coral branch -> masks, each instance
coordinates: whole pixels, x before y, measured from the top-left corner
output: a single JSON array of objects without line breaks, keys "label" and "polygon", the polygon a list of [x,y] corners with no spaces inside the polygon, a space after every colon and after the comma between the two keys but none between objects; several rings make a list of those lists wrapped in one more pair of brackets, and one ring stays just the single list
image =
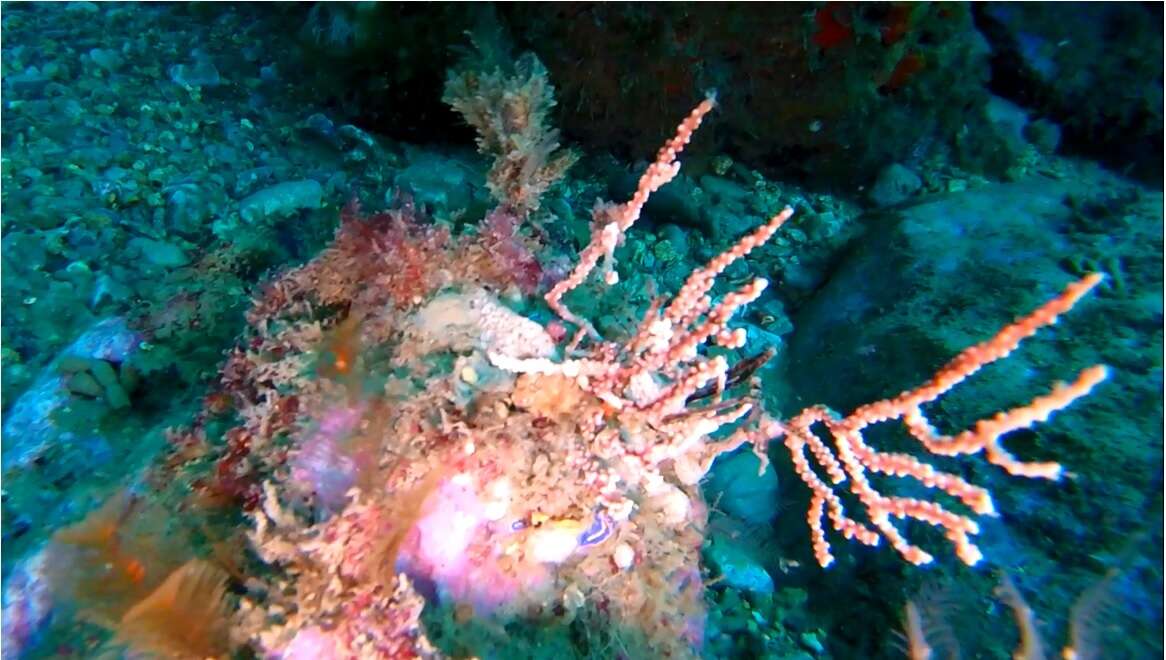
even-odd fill
[{"label": "coral branch", "polygon": [[[822,407],[809,408],[785,423],[785,443],[793,458],[795,471],[813,492],[808,517],[816,560],[825,567],[833,561],[822,525],[822,514],[828,511],[832,527],[844,535],[872,546],[879,540],[872,530],[845,516],[839,496],[813,472],[803,450],[807,449],[836,486],[849,479],[851,492],[858,498],[872,524],[908,562],[921,564],[931,562],[932,556],[908,542],[890,522],[890,517],[915,519],[943,528],[961,560],[970,565],[978,562],[982,555],[968,537],[979,531],[972,517],[953,513],[937,503],[909,498],[883,496],[867,482],[866,471],[914,479],[929,489],[937,489],[960,501],[978,516],[995,513],[989,492],[955,475],[944,473],[910,455],[880,452],[867,445],[861,432],[870,425],[897,419],[932,454],[950,456],[974,454],[983,451],[988,461],[1005,469],[1010,475],[1057,480],[1063,468],[1056,462],[1029,463],[1017,460],[999,442],[1005,434],[1047,420],[1051,414],[1072,404],[1107,377],[1107,368],[1099,365],[1083,370],[1071,384],[1057,384],[1049,394],[1035,398],[1030,403],[976,422],[973,428],[951,437],[940,434],[925,417],[921,405],[935,400],[987,364],[1007,356],[1041,327],[1052,324],[1102,279],[1094,273],[1068,286],[1061,294],[997,333],[993,338],[964,350],[925,384],[895,397],[862,406],[841,420]],[[834,452],[811,427],[821,423],[834,441]]]},{"label": "coral branch", "polygon": [[[573,379],[579,388],[621,414],[620,422],[634,426],[645,424],[664,431],[668,440],[648,449],[632,448],[647,471],[670,459],[681,482],[690,483],[700,478],[718,454],[751,442],[764,470],[768,441],[783,436],[796,472],[812,493],[808,517],[815,557],[825,567],[833,561],[822,520],[824,515],[842,536],[875,546],[884,537],[899,554],[916,565],[931,562],[932,556],[907,540],[890,519],[911,518],[942,528],[961,560],[974,565],[982,555],[969,538],[980,531],[974,519],[935,502],[881,494],[867,481],[867,472],[915,480],[962,502],[975,516],[995,513],[989,492],[953,474],[942,472],[915,456],[877,451],[866,443],[862,431],[874,424],[897,419],[932,455],[955,456],[984,452],[986,459],[1015,476],[1059,479],[1062,466],[1053,462],[1021,462],[999,443],[1004,434],[1046,420],[1052,412],[1065,408],[1107,377],[1105,366],[1087,368],[1074,381],[1019,407],[979,421],[973,428],[953,436],[941,435],[921,410],[986,365],[1007,356],[1042,327],[1052,324],[1103,279],[1095,273],[1069,285],[1064,292],[1008,326],[986,341],[965,349],[924,384],[897,396],[861,406],[843,419],[822,406],[809,407],[783,424],[763,414],[750,397],[727,402],[721,415],[688,408],[691,395],[715,382],[718,395],[727,387],[729,365],[720,357],[709,359],[698,352],[711,339],[723,347],[740,348],[746,342],[745,332],[727,327],[734,312],[760,297],[768,282],[759,278],[726,295],[715,306],[709,294],[717,277],[733,262],[767,241],[794,212],[788,207],[693,273],[669,304],[653,303],[633,337],[623,344],[602,343],[589,357],[559,362],[491,355],[494,365],[513,372]],[[562,302],[563,294],[580,285],[603,258],[608,284],[619,281],[611,267],[612,254],[628,228],[636,221],[649,195],[678,174],[677,156],[713,105],[711,97],[692,111],[641,178],[635,194],[624,204],[597,207],[593,237],[573,271],[546,295],[547,304],[563,318],[598,338],[589,322],[574,316]],[[866,512],[866,524],[848,517],[835,487],[845,482]],[[737,423],[756,407],[757,411],[727,440],[716,444],[707,438],[718,429]],[[814,433],[817,424],[825,428],[832,443]],[[830,483],[817,476],[809,457],[823,470]]]},{"label": "coral branch", "polygon": [[641,176],[636,191],[628,202],[615,206],[598,206],[595,212],[595,229],[590,244],[580,253],[578,263],[568,276],[556,284],[546,295],[546,302],[560,317],[588,330],[591,335],[596,334],[588,322],[574,315],[562,302],[562,297],[582,283],[602,258],[605,262],[605,281],[610,285],[618,282],[618,276],[612,268],[613,254],[624,234],[638,219],[650,195],[677,175],[680,164],[676,160],[707,113],[715,107],[715,95],[710,95],[693,110],[677,127],[675,136],[661,148],[654,163]]}]

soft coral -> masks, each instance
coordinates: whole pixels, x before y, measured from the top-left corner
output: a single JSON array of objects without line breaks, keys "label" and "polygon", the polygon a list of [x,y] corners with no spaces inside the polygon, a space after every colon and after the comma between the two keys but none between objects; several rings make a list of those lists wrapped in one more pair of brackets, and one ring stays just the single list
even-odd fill
[{"label": "soft coral", "polygon": [[483,271],[492,274],[496,280],[504,282],[508,281],[516,285],[525,295],[532,295],[536,291],[542,275],[542,268],[539,262],[519,231],[521,220],[520,216],[500,205],[484,218],[479,228],[478,246],[488,255]]},{"label": "soft coral", "polygon": [[350,257],[353,283],[358,287],[363,284],[374,283],[376,290],[373,295],[385,294],[399,308],[404,308],[429,295],[440,283],[439,274],[443,263],[449,261],[447,249],[450,243],[450,235],[447,230],[418,222],[414,205],[406,197],[392,210],[365,216],[361,216],[359,205],[354,201],[347,206],[341,216],[342,224],[338,232],[336,249]]}]

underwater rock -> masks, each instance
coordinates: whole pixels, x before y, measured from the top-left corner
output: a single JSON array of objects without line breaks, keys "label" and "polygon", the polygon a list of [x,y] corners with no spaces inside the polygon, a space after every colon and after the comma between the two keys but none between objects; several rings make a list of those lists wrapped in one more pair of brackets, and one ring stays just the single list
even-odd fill
[{"label": "underwater rock", "polygon": [[1021,107],[1012,102],[997,96],[991,96],[985,107],[985,116],[991,126],[1000,136],[1013,143],[1023,143],[1023,131],[1029,120],[1028,115]]},{"label": "underwater rock", "polygon": [[34,98],[41,95],[49,81],[47,77],[43,75],[37,67],[30,67],[23,72],[5,77],[4,82],[14,97],[25,98]]},{"label": "underwater rock", "polygon": [[1158,4],[1123,3],[1086,3],[1067,13],[1039,3],[984,2],[971,5],[978,29],[992,48],[992,90],[1058,123],[1064,130],[1065,150],[1090,156],[1158,188],[1162,181],[1163,98],[1162,91],[1162,6]]},{"label": "underwater rock", "polygon": [[197,236],[213,213],[212,195],[205,185],[198,185],[191,183],[176,185],[171,188],[166,198],[165,219],[167,227],[176,232],[188,235]]},{"label": "underwater rock", "polygon": [[[690,248],[690,244],[689,235],[680,227],[674,224],[668,223],[660,225],[659,232],[660,241],[657,245],[661,243],[667,242],[671,249],[671,253],[675,255],[678,260],[686,257]],[[670,259],[664,259],[666,262]]]},{"label": "underwater rock", "polygon": [[95,310],[104,303],[121,304],[132,297],[133,293],[131,288],[106,273],[100,273],[97,277],[92,295],[89,301],[90,309]]},{"label": "underwater rock", "polygon": [[710,196],[709,202],[715,204],[725,204],[745,207],[752,201],[753,193],[736,182],[720,176],[706,175],[699,178],[700,186],[705,193]]},{"label": "underwater rock", "polygon": [[409,164],[394,178],[394,184],[412,195],[415,203],[446,213],[466,208],[472,204],[475,185],[481,185],[481,175],[470,171],[469,167],[456,159],[425,151],[412,151],[408,154]]},{"label": "underwater rock", "polygon": [[[956,135],[982,97],[989,54],[971,20],[971,10],[962,5],[913,5],[910,11],[874,4],[813,6],[773,4],[762,20],[743,5],[659,5],[646,15],[619,3],[591,4],[583,15],[563,7],[545,8],[515,4],[499,5],[499,12],[547,66],[560,93],[559,120],[565,133],[597,150],[636,154],[650,153],[668,118],[687,111],[686,103],[713,84],[727,96],[716,122],[716,135],[697,137],[713,171],[725,168],[715,157],[728,153],[734,162],[778,178],[804,178],[821,187],[843,187],[856,180],[871,181],[881,166],[905,153],[925,134],[944,142]],[[680,52],[700,53],[703,73],[697,76]],[[681,47],[672,36],[679,24],[695,26]],[[675,81],[677,92],[660,95],[660,79]],[[595,80],[607,80],[617,70],[619,83],[599,88]],[[927,98],[927,103],[904,102],[905,98]],[[627,66],[638,61],[653,62],[649,67]]]},{"label": "underwater rock", "polygon": [[893,163],[882,170],[871,189],[869,195],[871,202],[878,207],[886,207],[898,204],[909,198],[923,186],[922,181],[916,173],[904,166],[897,163]]},{"label": "underwater rock", "polygon": [[[788,317],[784,316],[774,318],[769,330],[748,322],[739,323],[738,326],[744,328],[747,334],[746,352],[750,355],[759,354],[766,351],[772,351],[775,356],[784,350],[786,342],[782,337],[793,330]],[[770,365],[767,363],[763,368]],[[770,316],[764,319],[769,320]]]},{"label": "underwater rock", "polygon": [[129,242],[129,247],[138,249],[145,260],[154,265],[166,268],[174,268],[184,266],[190,263],[190,259],[182,249],[174,244],[162,241],[140,237],[136,237]]},{"label": "underwater rock", "polygon": [[[799,394],[843,411],[874,397],[885,396],[888,382],[907,386],[954,355],[969,342],[991,335],[993,327],[1050,294],[1072,278],[1058,263],[1076,251],[1065,234],[1071,216],[1063,201],[1069,185],[1043,179],[932,197],[872,226],[848,259],[795,315],[784,366]],[[1014,358],[1007,367],[1023,363]],[[1029,388],[1015,398],[1022,400]]]},{"label": "underwater rock", "polygon": [[3,424],[2,463],[4,471],[28,466],[50,447],[66,442],[77,441],[75,446],[82,447],[89,444],[72,432],[61,429],[53,418],[54,414],[69,401],[70,393],[66,382],[68,377],[59,368],[60,362],[69,357],[85,358],[118,363],[124,362],[138,350],[142,338],[135,331],[130,330],[123,319],[115,317],[101,321],[81,335],[52,362],[33,385],[16,402],[8,412]]},{"label": "underwater rock", "polygon": [[42,550],[23,559],[6,578],[3,593],[2,629],[0,629],[0,656],[5,660],[15,660],[23,656],[25,651],[34,641],[37,634],[51,613],[52,600],[48,582],[45,578],[46,553]]},{"label": "underwater rock", "polygon": [[751,210],[753,192],[733,180],[717,176],[707,175],[700,178],[700,188],[706,199],[700,210],[708,231],[715,237],[725,239],[741,235],[760,222],[758,215]]},{"label": "underwater rock", "polygon": [[0,240],[5,255],[20,255],[20,260],[17,268],[22,270],[33,271],[42,269],[46,263],[47,255],[43,238],[32,232],[22,231],[9,231]]},{"label": "underwater rock", "polygon": [[758,475],[759,459],[752,451],[740,451],[717,460],[707,476],[704,488],[707,501],[716,503],[717,508],[742,521],[756,525],[767,524],[775,518],[778,512],[778,478],[772,466],[767,466],[764,472]]},{"label": "underwater rock", "polygon": [[314,113],[302,122],[302,127],[307,134],[323,138],[334,146],[339,146],[339,143],[335,125],[327,116],[321,113]]},{"label": "underwater rock", "polygon": [[990,163],[989,170],[994,170],[1001,174],[1013,168],[1022,167],[1024,162],[1032,157],[1028,154],[1032,148],[1028,143],[1026,129],[1030,121],[1029,115],[1024,109],[1008,100],[997,96],[991,96],[983,109],[983,117],[987,130],[982,131],[977,140],[988,149],[990,155],[985,157],[985,163]]},{"label": "underwater rock", "polygon": [[120,54],[116,50],[110,49],[94,48],[89,51],[89,58],[95,65],[108,72],[113,72],[119,69],[123,65],[124,61]]},{"label": "underwater rock", "polygon": [[370,134],[351,124],[347,124],[340,127],[337,132],[340,137],[348,141],[354,146],[361,146],[373,149],[376,145],[376,141]]},{"label": "underwater rock", "polygon": [[775,590],[772,578],[765,569],[752,558],[749,554],[732,542],[714,535],[710,537],[703,550],[704,558],[713,569],[718,572],[722,583],[739,590],[755,593],[770,594]]},{"label": "underwater rock", "polygon": [[172,81],[180,85],[195,87],[213,87],[221,84],[221,78],[218,70],[212,62],[204,58],[200,58],[194,62],[187,64],[178,64],[170,67],[168,73]]},{"label": "underwater rock", "polygon": [[1052,154],[1056,152],[1060,144],[1062,133],[1059,125],[1047,119],[1039,119],[1026,125],[1024,131],[1024,137],[1043,154]]},{"label": "underwater rock", "polygon": [[127,363],[123,362],[120,369],[115,370],[113,365],[105,360],[65,356],[59,360],[58,367],[62,374],[67,374],[66,385],[70,392],[102,400],[113,409],[127,408],[130,404],[129,394],[136,386],[138,380],[137,371]]},{"label": "underwater rock", "polygon": [[302,210],[311,210],[320,208],[322,204],[323,188],[319,182],[310,179],[284,182],[260,190],[251,194],[239,202],[239,215],[245,222],[254,222],[267,218],[286,217]]}]

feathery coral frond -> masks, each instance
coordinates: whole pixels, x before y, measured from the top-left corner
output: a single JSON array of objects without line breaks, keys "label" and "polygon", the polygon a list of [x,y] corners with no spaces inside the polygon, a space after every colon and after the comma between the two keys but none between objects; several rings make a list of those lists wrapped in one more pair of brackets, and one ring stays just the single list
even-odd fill
[{"label": "feathery coral frond", "polygon": [[222,570],[203,560],[193,559],[172,572],[156,590],[129,610],[123,617],[117,629],[117,639],[138,651],[166,658],[204,658],[221,656],[227,652],[228,632],[228,606],[225,598],[227,576]]}]

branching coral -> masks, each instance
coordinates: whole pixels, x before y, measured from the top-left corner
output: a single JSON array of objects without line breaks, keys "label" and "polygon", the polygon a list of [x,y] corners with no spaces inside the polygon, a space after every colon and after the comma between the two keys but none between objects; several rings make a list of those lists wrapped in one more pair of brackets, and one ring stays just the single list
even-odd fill
[{"label": "branching coral", "polygon": [[[936,429],[921,410],[988,364],[1004,358],[1041,328],[1053,324],[1104,278],[1094,273],[1068,285],[1063,292],[987,340],[965,349],[921,386],[891,398],[864,405],[842,419],[822,406],[811,406],[784,423],[754,409],[757,402],[747,397],[696,410],[687,406],[693,394],[715,381],[718,392],[725,389],[730,368],[722,357],[704,357],[697,350],[711,340],[726,348],[741,348],[746,342],[745,331],[727,327],[734,312],[757,299],[768,283],[760,277],[726,294],[715,307],[709,294],[718,276],[731,264],[767,241],[794,212],[788,207],[693,273],[665,308],[660,300],[649,309],[636,333],[629,341],[600,343],[577,359],[557,361],[491,355],[491,361],[504,370],[531,375],[560,375],[574,379],[580,388],[603,401],[616,412],[622,443],[611,443],[609,459],[636,460],[636,477],[651,476],[664,461],[672,461],[679,481],[694,484],[708,469],[717,455],[751,442],[763,466],[768,463],[765,448],[770,440],[784,436],[797,474],[813,492],[807,519],[817,561],[824,567],[834,561],[824,531],[823,518],[845,538],[876,546],[884,538],[906,560],[918,565],[932,561],[932,555],[909,542],[890,519],[911,519],[941,528],[960,559],[971,566],[983,557],[969,538],[980,530],[972,516],[959,514],[932,500],[884,495],[868,483],[868,472],[914,479],[927,488],[958,499],[977,516],[995,513],[988,491],[910,455],[878,451],[867,444],[862,432],[871,425],[898,419],[928,453],[940,456],[983,455],[1013,476],[1057,480],[1062,472],[1059,463],[1024,463],[1005,450],[999,440],[1008,433],[1032,426],[1083,397],[1108,376],[1107,368],[1100,364],[1083,370],[1071,384],[1057,384],[1049,394],[977,422],[972,429],[949,437]],[[605,283],[616,284],[619,275],[612,268],[615,248],[638,218],[649,196],[677,175],[680,165],[677,158],[716,101],[710,95],[682,121],[642,176],[633,197],[623,204],[596,207],[593,239],[581,254],[575,270],[546,294],[546,301],[560,317],[580,327],[574,343],[597,334],[589,322],[572,313],[563,302],[565,294],[582,284],[600,263]],[[846,482],[870,520],[870,526],[848,517],[834,488]],[[740,421],[753,412],[725,441],[707,442],[714,432]],[[816,474],[805,455],[806,449],[829,478],[830,486]],[[812,428],[819,423],[826,428],[832,448]],[[655,431],[637,439],[629,429]]]}]

